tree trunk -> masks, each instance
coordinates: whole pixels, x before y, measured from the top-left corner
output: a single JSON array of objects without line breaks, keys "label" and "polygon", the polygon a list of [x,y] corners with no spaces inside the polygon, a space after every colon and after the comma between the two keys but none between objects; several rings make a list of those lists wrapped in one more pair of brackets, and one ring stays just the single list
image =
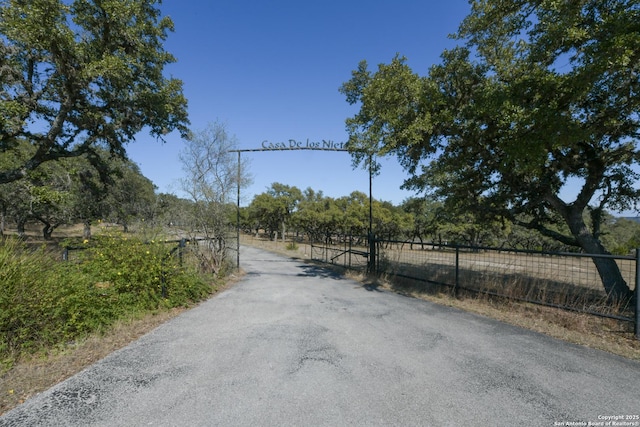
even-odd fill
[{"label": "tree trunk", "polygon": [[91,230],[91,222],[89,221],[84,221],[83,226],[84,224],[83,231],[83,238],[87,240],[91,239],[92,235]]},{"label": "tree trunk", "polygon": [[46,240],[50,240],[53,232],[54,231],[56,227],[47,222],[44,222],[44,226],[42,230],[43,232],[43,238]]},{"label": "tree trunk", "polygon": [[26,229],[25,231],[26,223],[26,218],[25,220],[21,219],[19,219],[15,222],[17,222],[17,231],[18,235],[21,239],[25,239],[26,237]]},{"label": "tree trunk", "polygon": [[[594,263],[598,272],[608,299],[612,303],[620,303],[629,301],[632,296],[632,292],[623,277],[615,259],[606,257],[591,257]],[[590,232],[583,219],[582,212],[574,212],[571,213],[567,220],[570,230],[580,246],[587,254],[602,255],[610,255],[598,239]]]},{"label": "tree trunk", "polygon": [[616,262],[615,259],[608,258],[592,257],[593,261],[598,271],[609,300],[614,303],[627,301],[632,297],[632,293],[628,285],[624,279]]}]

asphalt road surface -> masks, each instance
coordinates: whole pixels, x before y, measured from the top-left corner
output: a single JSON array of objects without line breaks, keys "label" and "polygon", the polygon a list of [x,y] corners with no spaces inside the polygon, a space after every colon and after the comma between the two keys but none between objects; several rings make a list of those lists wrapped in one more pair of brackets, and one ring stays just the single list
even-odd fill
[{"label": "asphalt road surface", "polygon": [[116,352],[68,380],[35,397],[0,418],[0,426],[505,426],[640,425],[640,363],[553,339],[492,320],[415,299],[373,289],[316,267],[244,246],[241,259],[247,274],[237,285],[167,323],[122,350]]}]

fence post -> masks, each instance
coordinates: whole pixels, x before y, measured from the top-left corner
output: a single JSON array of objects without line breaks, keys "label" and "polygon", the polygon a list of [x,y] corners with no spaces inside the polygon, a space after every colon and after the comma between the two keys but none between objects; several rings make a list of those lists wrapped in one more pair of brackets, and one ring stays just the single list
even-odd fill
[{"label": "fence post", "polygon": [[455,248],[455,277],[454,290],[454,294],[457,298],[458,295],[459,279],[459,263],[460,249],[458,245],[456,245]]},{"label": "fence post", "polygon": [[324,252],[324,257],[325,263],[329,263],[329,243],[327,239],[325,237],[325,243],[323,248]]},{"label": "fence post", "polygon": [[638,287],[640,284],[640,248],[636,248],[636,286],[633,292],[633,296],[636,300],[636,316],[635,329],[636,339],[640,340],[640,290]]},{"label": "fence post", "polygon": [[369,248],[368,271],[370,273],[376,273],[376,243],[375,238],[373,232],[370,232],[368,238]]},{"label": "fence post", "polygon": [[179,263],[182,268],[183,265],[183,253],[184,249],[186,246],[186,239],[184,238],[182,238],[179,243],[179,247],[178,251],[179,255]]}]

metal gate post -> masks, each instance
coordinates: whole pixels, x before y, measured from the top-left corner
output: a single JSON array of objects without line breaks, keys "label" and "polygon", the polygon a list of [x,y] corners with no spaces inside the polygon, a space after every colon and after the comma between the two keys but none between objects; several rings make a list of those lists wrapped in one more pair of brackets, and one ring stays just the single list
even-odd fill
[{"label": "metal gate post", "polygon": [[634,294],[635,302],[635,335],[636,339],[640,340],[640,248],[636,248],[636,266],[635,273],[636,271]]},{"label": "metal gate post", "polygon": [[376,243],[375,238],[373,233],[369,233],[368,239],[369,241],[369,249],[368,272],[371,273],[376,273],[376,261],[377,257],[376,250]]},{"label": "metal gate post", "polygon": [[454,294],[457,298],[459,290],[458,288],[459,286],[459,276],[460,264],[459,259],[460,253],[460,249],[458,245],[456,245],[455,250],[455,277],[454,290]]},{"label": "metal gate post", "polygon": [[240,271],[240,200],[241,178],[241,151],[238,151],[237,162],[238,160],[237,179],[237,199],[236,222],[236,237],[237,241],[236,248],[237,253],[236,256],[236,264],[237,271]]}]

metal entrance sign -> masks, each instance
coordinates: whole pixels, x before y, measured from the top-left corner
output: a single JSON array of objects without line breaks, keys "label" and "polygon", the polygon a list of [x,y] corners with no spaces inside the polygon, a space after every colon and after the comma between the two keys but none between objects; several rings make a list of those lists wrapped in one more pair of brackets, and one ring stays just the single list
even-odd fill
[{"label": "metal entrance sign", "polygon": [[[287,151],[306,150],[349,152],[345,142],[336,142],[329,140],[312,141],[308,139],[301,141],[293,139],[285,141],[271,142],[267,140],[262,141],[261,148],[228,150],[231,152],[236,152],[238,156],[237,197],[237,268],[240,269],[240,192],[241,170],[241,152]],[[369,245],[368,268],[369,272],[374,272],[376,262],[375,239],[373,234],[372,221],[373,214],[372,209],[372,170],[369,166],[369,231],[368,235]],[[371,156],[369,163],[371,166]]]},{"label": "metal entrance sign", "polygon": [[301,149],[312,150],[341,151],[348,151],[345,147],[347,143],[341,142],[335,142],[331,140],[312,141],[308,139],[305,141],[290,139],[285,142],[271,142],[265,139],[262,143],[262,150],[268,149],[269,150],[297,150]]},{"label": "metal entrance sign", "polygon": [[349,151],[346,147],[346,142],[337,142],[330,140],[312,141],[308,139],[304,141],[290,139],[286,141],[280,141],[274,142],[266,140],[262,141],[261,148],[231,150],[228,152],[235,152],[239,153],[244,152],[275,151],[313,150],[322,151]]}]

